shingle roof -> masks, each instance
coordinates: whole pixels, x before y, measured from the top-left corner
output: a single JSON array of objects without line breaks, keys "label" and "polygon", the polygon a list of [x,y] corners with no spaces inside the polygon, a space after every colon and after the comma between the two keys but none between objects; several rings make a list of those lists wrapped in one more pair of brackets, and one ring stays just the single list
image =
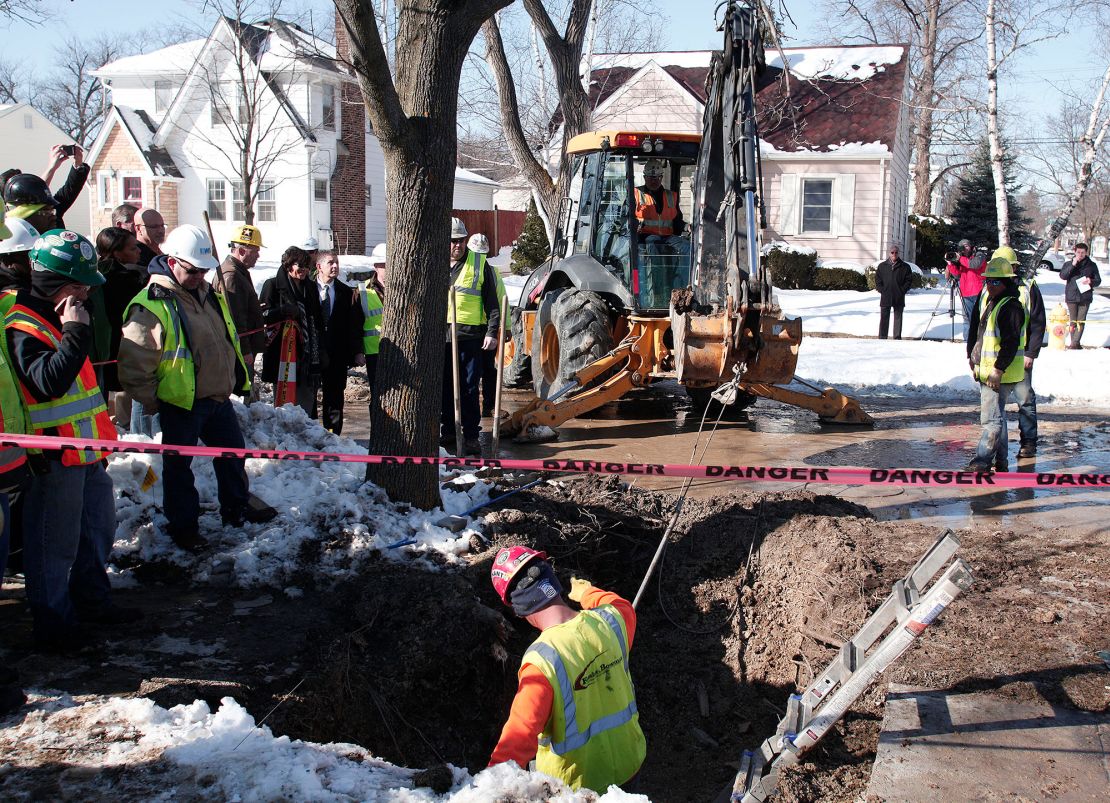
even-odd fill
[{"label": "shingle roof", "polygon": [[166,149],[152,144],[153,138],[157,127],[145,111],[119,106],[115,107],[122,124],[126,127],[137,144],[140,152],[153,175],[182,178],[183,175]]},{"label": "shingle roof", "polygon": [[[790,102],[788,108],[782,66],[769,66],[756,89],[761,139],[774,150],[789,152],[807,151],[832,152],[847,144],[877,144],[892,151],[897,133],[907,65],[905,46],[857,47],[849,46],[833,48],[791,48],[784,50],[790,69]],[[602,64],[612,64],[591,71],[590,106],[597,109],[648,63],[656,63],[701,105],[707,101],[705,82],[708,74],[709,51],[675,53],[672,65],[668,53],[626,54],[600,58]],[[769,62],[781,64],[783,59],[776,53],[768,53]],[[561,123],[561,115],[556,115],[552,130]],[[704,57],[704,67],[695,63]]]}]

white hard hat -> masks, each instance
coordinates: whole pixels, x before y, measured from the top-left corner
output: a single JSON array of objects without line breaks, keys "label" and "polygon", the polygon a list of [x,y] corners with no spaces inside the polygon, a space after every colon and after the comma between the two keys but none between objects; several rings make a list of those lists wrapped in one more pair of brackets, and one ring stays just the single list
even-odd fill
[{"label": "white hard hat", "polygon": [[489,242],[486,236],[480,233],[476,233],[469,238],[468,245],[468,249],[476,253],[488,254],[490,249]]},{"label": "white hard hat", "polygon": [[213,254],[213,249],[211,241],[206,233],[196,225],[186,224],[177,227],[169,233],[161,247],[164,255],[180,259],[196,267],[209,270],[217,268],[219,264]]},{"label": "white hard hat", "polygon": [[24,220],[16,218],[11,218],[6,221],[7,227],[10,231],[10,236],[0,242],[0,253],[5,254],[31,250],[39,236],[38,232]]},{"label": "white hard hat", "polygon": [[650,160],[645,164],[643,172],[644,177],[657,177],[661,178],[664,176],[665,170],[662,162],[658,160]]},{"label": "white hard hat", "polygon": [[451,222],[451,234],[450,238],[453,240],[467,237],[468,233],[467,229],[463,221],[456,217],[452,217]]},{"label": "white hard hat", "polygon": [[374,246],[371,256],[371,263],[374,264],[382,263],[386,262],[387,256],[387,250],[386,243],[382,242]]},{"label": "white hard hat", "polygon": [[299,246],[302,250],[309,251],[319,250],[319,243],[317,238],[309,236],[310,237],[305,238],[303,242]]}]

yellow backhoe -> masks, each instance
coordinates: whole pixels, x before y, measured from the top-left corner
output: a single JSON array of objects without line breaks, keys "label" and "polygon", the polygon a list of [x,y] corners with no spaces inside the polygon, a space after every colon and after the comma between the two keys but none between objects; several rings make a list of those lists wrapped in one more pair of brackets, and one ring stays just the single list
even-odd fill
[{"label": "yellow backhoe", "polygon": [[[755,79],[765,69],[759,25],[744,6],[733,3],[726,18],[724,51],[713,54],[703,134],[608,130],[582,134],[569,141],[566,157],[572,160],[573,178],[560,209],[552,258],[528,278],[512,317],[512,344],[506,355],[506,381],[519,386],[530,382],[537,398],[507,418],[501,431],[522,437],[540,426],[553,428],[643,386],[665,379],[678,380],[698,407],[724,400],[739,409],[760,396],[815,411],[823,422],[871,425],[872,419],[855,400],[829,387],[812,394],[786,387],[793,382],[802,335],[801,319],[786,317],[774,303],[770,275],[760,259],[761,175],[754,109]],[[645,220],[644,206],[653,196],[657,210],[678,205],[667,221]],[[724,384],[740,391],[713,400],[713,391]]]}]

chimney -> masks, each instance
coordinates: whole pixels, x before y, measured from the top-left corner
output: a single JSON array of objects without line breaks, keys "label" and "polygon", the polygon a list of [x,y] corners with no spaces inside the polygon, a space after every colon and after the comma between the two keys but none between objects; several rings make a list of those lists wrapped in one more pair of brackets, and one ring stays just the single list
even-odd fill
[{"label": "chimney", "polygon": [[[344,81],[338,92],[339,128],[339,144],[331,183],[331,197],[332,229],[336,247],[347,253],[362,255],[366,254],[366,191],[367,181],[365,159],[365,107],[358,84]],[[335,20],[335,34],[338,69],[345,71],[349,69],[344,62],[350,62],[350,46],[346,30],[336,9]],[[385,199],[376,199],[380,204]]]}]

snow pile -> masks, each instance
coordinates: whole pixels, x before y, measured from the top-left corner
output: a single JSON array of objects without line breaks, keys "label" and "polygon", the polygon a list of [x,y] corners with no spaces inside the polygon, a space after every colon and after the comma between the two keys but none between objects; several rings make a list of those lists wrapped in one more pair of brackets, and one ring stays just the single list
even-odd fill
[{"label": "snow pile", "polygon": [[[489,498],[489,486],[477,481],[465,492],[442,490],[443,509],[428,512],[393,504],[377,486],[363,482],[365,464],[250,459],[245,463],[252,493],[279,510],[279,516],[267,524],[246,524],[239,528],[222,526],[217,503],[217,487],[211,458],[194,458],[193,468],[202,505],[200,531],[217,550],[213,557],[201,560],[177,548],[164,531],[165,520],[160,511],[162,499],[162,469],[159,455],[116,455],[108,462],[117,498],[117,529],[113,561],[118,566],[161,559],[195,571],[197,581],[283,588],[307,573],[309,581],[334,580],[354,576],[363,562],[380,553],[390,557],[434,558],[433,562],[454,562],[469,549],[470,529],[457,534],[434,525],[444,514],[457,514]],[[365,453],[353,440],[334,436],[299,408],[289,405],[277,409],[262,403],[245,406],[234,403],[248,448],[336,453]],[[126,440],[148,442],[143,436],[125,436]],[[394,545],[412,540],[401,549]]]},{"label": "snow pile", "polygon": [[[905,55],[905,48],[898,46],[864,46],[860,47],[830,47],[784,48],[786,63],[793,75],[805,79],[866,80],[885,70],[887,65],[897,64]],[[768,66],[783,69],[783,56],[777,51],[768,51]]]},{"label": "snow pile", "polygon": [[787,253],[794,253],[802,255],[813,255],[817,253],[816,250],[810,247],[796,245],[782,240],[775,240],[764,244],[761,249],[761,253],[765,255],[769,253],[773,250],[781,251]]},{"label": "snow pile", "polygon": [[97,698],[79,705],[67,695],[31,695],[30,712],[0,731],[0,751],[10,772],[0,775],[0,787],[12,798],[41,782],[34,773],[10,771],[53,763],[62,755],[71,769],[65,773],[65,789],[71,799],[130,798],[164,799],[167,792],[174,798],[255,801],[285,800],[483,803],[494,800],[545,800],[554,803],[631,803],[648,799],[614,789],[600,797],[589,791],[574,792],[548,776],[524,771],[512,763],[499,765],[472,776],[464,769],[450,767],[452,787],[440,796],[427,787],[415,787],[417,772],[376,758],[361,746],[340,743],[320,744],[274,736],[268,727],[256,727],[254,718],[229,696],[224,698],[214,715],[202,700],[164,710],[149,699]]}]

